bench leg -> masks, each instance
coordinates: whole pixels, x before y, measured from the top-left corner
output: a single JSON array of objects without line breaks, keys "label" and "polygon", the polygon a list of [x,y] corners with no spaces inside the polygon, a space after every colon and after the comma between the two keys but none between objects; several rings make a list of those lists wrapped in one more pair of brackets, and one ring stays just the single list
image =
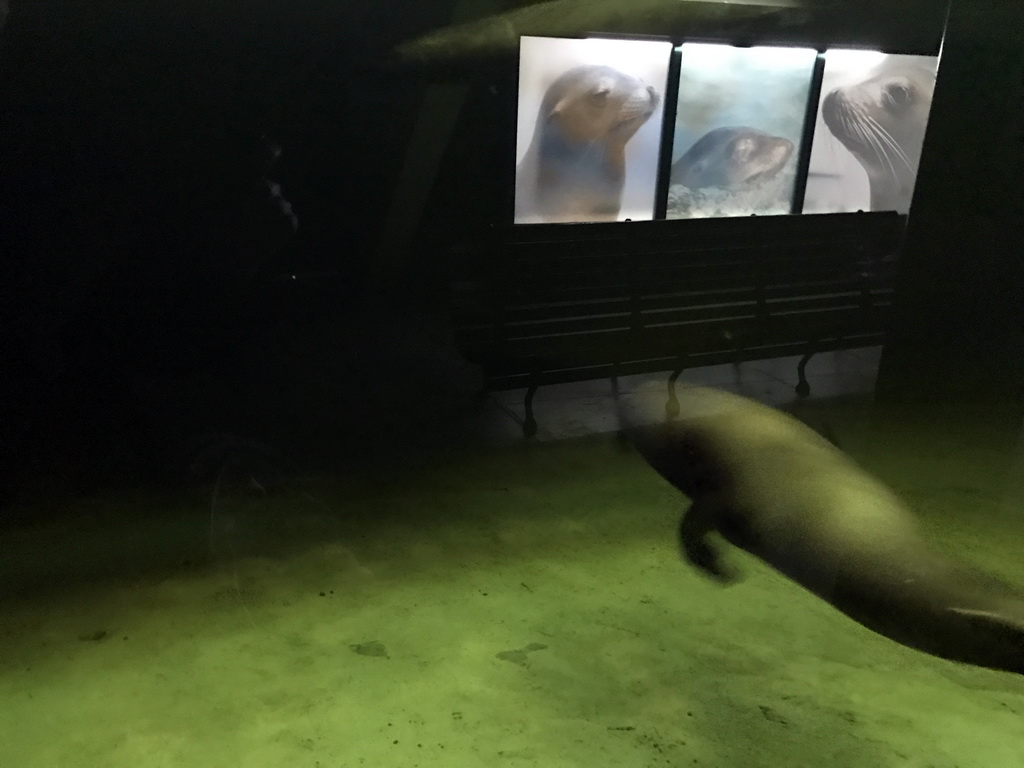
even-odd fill
[{"label": "bench leg", "polygon": [[797,366],[798,382],[795,387],[796,394],[800,397],[807,397],[810,393],[810,387],[806,377],[806,365],[816,352],[813,348],[807,351],[802,357]]},{"label": "bench leg", "polygon": [[679,415],[680,407],[675,391],[675,385],[677,380],[683,371],[681,367],[671,373],[667,382],[667,391],[668,399],[666,405],[666,414],[670,419],[674,419]]},{"label": "bench leg", "polygon": [[624,425],[619,415],[619,404],[620,392],[618,376],[614,374],[610,378],[610,386],[612,399],[615,404],[615,409],[617,426],[616,433],[616,440],[620,447],[625,447],[628,443],[628,439]]},{"label": "bench leg", "polygon": [[533,400],[538,388],[537,384],[532,384],[528,387],[524,402],[524,406],[525,414],[522,429],[524,437],[531,438],[537,434],[538,427],[533,408]]}]

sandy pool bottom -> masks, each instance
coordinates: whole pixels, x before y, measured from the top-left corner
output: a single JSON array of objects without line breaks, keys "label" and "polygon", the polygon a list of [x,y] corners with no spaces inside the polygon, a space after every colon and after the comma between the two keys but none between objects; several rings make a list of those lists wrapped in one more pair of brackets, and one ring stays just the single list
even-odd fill
[{"label": "sandy pool bottom", "polygon": [[[631,454],[624,454],[606,437],[459,457],[400,477],[303,478],[290,489],[265,498],[221,490],[216,498],[165,500],[130,494],[78,503],[52,523],[7,532],[0,662],[0,766],[31,768],[458,766],[574,768],[605,766],[960,768],[1024,765],[1024,679],[932,659],[871,634],[742,553],[731,554],[748,577],[727,589],[708,582],[678,560],[674,531],[684,502]],[[1022,531],[993,472],[964,472],[987,458],[937,450],[901,451],[899,442],[870,456],[945,545],[1022,582]]]}]

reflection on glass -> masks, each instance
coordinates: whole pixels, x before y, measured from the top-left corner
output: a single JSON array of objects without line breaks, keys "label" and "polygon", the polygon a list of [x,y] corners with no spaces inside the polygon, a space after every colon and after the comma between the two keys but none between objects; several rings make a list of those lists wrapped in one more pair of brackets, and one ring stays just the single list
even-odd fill
[{"label": "reflection on glass", "polygon": [[933,94],[938,58],[933,56],[887,55],[878,52],[833,50],[827,53],[804,205],[804,213],[895,210],[905,214],[909,211]]},{"label": "reflection on glass", "polygon": [[521,44],[515,211],[515,223],[609,221],[653,218],[664,97],[671,46],[668,42],[605,40],[570,40],[524,37]]},{"label": "reflection on glass", "polygon": [[816,52],[810,49],[758,47],[738,48],[731,46],[687,43],[682,46],[680,82],[667,213],[667,218],[786,214],[791,212],[795,183],[798,149],[802,137]]}]

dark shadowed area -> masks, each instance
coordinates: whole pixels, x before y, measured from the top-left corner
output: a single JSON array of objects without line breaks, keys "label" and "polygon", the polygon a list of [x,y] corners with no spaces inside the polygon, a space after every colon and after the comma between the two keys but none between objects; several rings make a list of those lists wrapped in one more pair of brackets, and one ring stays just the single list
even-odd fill
[{"label": "dark shadowed area", "polygon": [[440,277],[426,236],[408,257],[416,275],[367,294],[366,279],[386,218],[427,81],[413,73],[398,76],[377,66],[391,45],[449,20],[447,3],[118,3],[39,2],[16,6],[0,43],[0,139],[5,157],[0,173],[5,276],[0,289],[5,353],[2,450],[5,499],[27,484],[65,482],[74,488],[155,478],[183,445],[207,433],[225,432],[327,452],[382,430],[363,422],[373,398],[386,400],[399,423],[408,409],[401,393],[414,391],[417,377],[449,378],[447,372],[423,372],[423,359],[445,344]]},{"label": "dark shadowed area", "polygon": [[[1020,184],[1024,7],[990,0],[799,0],[720,3],[656,0],[0,0],[0,768],[253,768],[366,766],[935,768],[1024,766],[1024,525],[1024,351]],[[895,211],[694,219],[513,226],[519,34],[641,34],[752,46],[857,47],[934,57],[952,10],[910,220]],[[707,421],[675,385],[738,393],[748,405]],[[776,154],[806,176],[808,155],[796,140],[740,130],[777,141]],[[626,426],[621,403],[644,386],[654,393],[638,423]],[[638,453],[627,437],[658,423],[659,453]],[[658,188],[667,194],[672,152],[660,152]],[[721,555],[722,572],[744,576],[726,588],[708,577]],[[821,84],[825,58],[808,55],[811,90]],[[662,44],[678,81],[679,52]]]}]

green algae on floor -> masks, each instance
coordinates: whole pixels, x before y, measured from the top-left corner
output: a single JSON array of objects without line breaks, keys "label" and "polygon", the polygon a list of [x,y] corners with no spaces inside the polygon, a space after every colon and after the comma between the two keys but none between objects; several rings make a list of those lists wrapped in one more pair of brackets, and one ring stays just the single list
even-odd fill
[{"label": "green algae on floor", "polygon": [[[4,623],[0,646],[0,765],[67,766],[493,765],[528,766],[672,765],[759,768],[793,765],[872,766],[1015,765],[1024,753],[1024,682],[1013,676],[959,666],[904,649],[868,632],[742,553],[728,553],[748,575],[741,583],[723,590],[683,565],[675,550],[675,528],[685,501],[608,436],[447,456],[411,468],[296,478],[274,495],[252,497],[233,487],[214,503],[206,493],[172,500],[140,492],[73,504],[49,521],[3,532]],[[964,541],[973,560],[1024,582],[1017,553],[1024,537],[1004,511],[1008,500],[990,453],[940,452],[934,441],[892,443],[859,420],[837,423],[860,458],[920,506],[929,533],[948,547]]]}]

